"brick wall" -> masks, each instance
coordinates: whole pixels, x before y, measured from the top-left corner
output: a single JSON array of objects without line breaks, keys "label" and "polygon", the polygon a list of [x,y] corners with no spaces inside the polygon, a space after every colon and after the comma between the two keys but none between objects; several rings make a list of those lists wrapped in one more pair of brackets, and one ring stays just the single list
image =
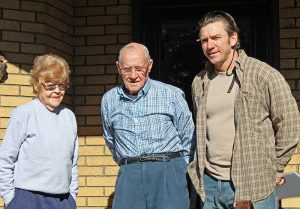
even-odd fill
[{"label": "brick wall", "polygon": [[[0,86],[0,144],[4,135],[10,113],[13,108],[34,98],[28,80],[33,58],[37,55],[50,52],[61,55],[70,63],[72,71],[71,88],[63,102],[73,108],[77,118],[80,144],[79,171],[79,180],[80,186],[77,201],[78,209],[105,209],[110,208],[118,168],[113,161],[102,137],[102,133],[99,104],[101,100],[101,95],[120,82],[115,66],[116,57],[120,48],[131,40],[131,0],[0,0],[0,52],[6,55],[10,62],[9,69],[9,78],[5,84]],[[300,99],[300,14],[300,0],[280,0],[280,65],[281,71],[291,86],[299,105]],[[300,159],[300,146],[293,157],[286,171],[299,171]],[[283,205],[287,208],[300,208],[300,200],[295,198],[283,201]],[[3,203],[0,199],[0,209]]]},{"label": "brick wall", "polygon": [[[298,107],[300,107],[300,0],[279,0],[279,10],[280,44],[280,68],[281,72],[284,76],[290,85],[292,89],[293,94],[298,102]],[[285,172],[292,172],[294,171],[300,173],[300,144],[298,147],[288,166],[286,167]],[[283,208],[290,209],[300,208],[300,197],[298,198],[291,198],[282,200],[282,204]]]}]

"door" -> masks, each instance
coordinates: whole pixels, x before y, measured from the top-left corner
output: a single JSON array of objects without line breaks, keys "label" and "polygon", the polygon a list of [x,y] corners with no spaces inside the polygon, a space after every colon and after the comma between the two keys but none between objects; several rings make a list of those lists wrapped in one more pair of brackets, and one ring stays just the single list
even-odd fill
[{"label": "door", "polygon": [[190,108],[192,108],[191,95],[191,83],[196,74],[202,70],[205,62],[205,58],[202,52],[200,44],[196,40],[198,37],[198,31],[197,24],[201,17],[209,11],[220,10],[230,13],[235,19],[240,30],[241,48],[245,50],[248,55],[252,56],[264,61],[277,68],[279,62],[278,33],[278,2],[270,0],[254,0],[250,1],[242,0],[229,0],[225,1],[221,0],[184,0],[133,0],[133,40],[139,42],[143,43],[147,46],[154,61],[154,65],[150,77],[157,80],[174,85],[182,89],[185,93]]}]

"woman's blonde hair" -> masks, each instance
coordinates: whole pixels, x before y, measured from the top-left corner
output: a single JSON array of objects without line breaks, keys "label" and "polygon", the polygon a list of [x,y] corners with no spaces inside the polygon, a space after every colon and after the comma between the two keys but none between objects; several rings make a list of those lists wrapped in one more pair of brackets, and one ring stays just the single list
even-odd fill
[{"label": "woman's blonde hair", "polygon": [[41,86],[40,83],[43,82],[47,82],[60,83],[62,82],[66,84],[69,84],[70,80],[70,71],[69,66],[65,59],[57,55],[51,54],[44,54],[46,55],[37,56],[34,60],[33,68],[31,72],[31,75],[30,82],[33,87],[33,92],[37,95],[39,91]]}]

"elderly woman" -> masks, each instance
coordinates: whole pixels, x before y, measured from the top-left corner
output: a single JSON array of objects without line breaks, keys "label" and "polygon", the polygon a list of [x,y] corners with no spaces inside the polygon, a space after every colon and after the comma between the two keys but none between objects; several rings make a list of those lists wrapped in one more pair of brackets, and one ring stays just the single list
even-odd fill
[{"label": "elderly woman", "polygon": [[0,55],[0,83],[4,83],[5,81],[8,77],[7,70],[6,72],[7,68],[7,64],[6,66],[7,61],[4,57]]},{"label": "elderly woman", "polygon": [[75,199],[78,188],[78,173],[77,169],[78,151],[77,125],[74,113],[61,105],[65,92],[69,85],[69,67],[66,61],[62,58],[58,56],[50,54],[36,57],[31,75],[31,83],[37,98],[16,108],[11,115],[3,142],[0,148],[0,193],[4,200],[6,209],[76,209]]}]

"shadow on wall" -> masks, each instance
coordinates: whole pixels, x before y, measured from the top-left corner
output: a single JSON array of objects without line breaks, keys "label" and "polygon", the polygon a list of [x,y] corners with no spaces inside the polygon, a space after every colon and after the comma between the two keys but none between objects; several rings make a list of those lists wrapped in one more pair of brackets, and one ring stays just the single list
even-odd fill
[{"label": "shadow on wall", "polygon": [[107,206],[105,209],[111,209],[112,208],[112,204],[114,195],[114,191],[109,197],[108,199]]}]

